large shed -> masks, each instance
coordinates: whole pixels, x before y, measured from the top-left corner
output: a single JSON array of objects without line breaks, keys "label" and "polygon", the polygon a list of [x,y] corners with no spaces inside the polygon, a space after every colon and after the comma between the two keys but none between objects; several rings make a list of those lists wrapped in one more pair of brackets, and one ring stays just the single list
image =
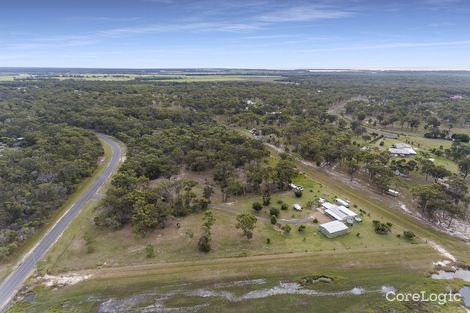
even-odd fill
[{"label": "large shed", "polygon": [[349,228],[342,222],[336,220],[331,222],[325,223],[320,225],[320,230],[326,237],[330,238],[334,238],[345,234],[349,232]]},{"label": "large shed", "polygon": [[327,202],[326,202],[321,205],[324,209],[324,213],[335,219],[339,221],[345,222],[346,221],[353,221],[357,214],[353,211],[344,206],[338,206],[334,204]]},{"label": "large shed", "polygon": [[393,145],[391,145],[393,146],[387,150],[394,156],[414,156],[417,154],[415,150],[409,145],[404,143],[397,143]]}]

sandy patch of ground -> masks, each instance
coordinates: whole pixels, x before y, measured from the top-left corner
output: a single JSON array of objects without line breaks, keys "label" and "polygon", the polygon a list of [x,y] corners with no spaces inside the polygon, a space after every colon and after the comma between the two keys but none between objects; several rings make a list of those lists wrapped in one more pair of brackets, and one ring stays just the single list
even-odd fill
[{"label": "sandy patch of ground", "polygon": [[46,274],[40,278],[43,284],[47,287],[58,287],[58,286],[62,287],[75,284],[88,279],[92,277],[92,275],[88,274],[67,273],[69,274],[65,274],[56,276]]},{"label": "sandy patch of ground", "polygon": [[332,221],[332,219],[331,219],[320,211],[316,211],[316,212],[312,214],[312,219],[315,219],[315,217],[318,221],[318,223],[326,223]]},{"label": "sandy patch of ground", "polygon": [[[449,252],[443,247],[432,241],[429,241],[429,244],[440,254],[445,258],[450,260],[454,262],[456,262],[456,258]],[[447,262],[443,262],[444,264]]]}]

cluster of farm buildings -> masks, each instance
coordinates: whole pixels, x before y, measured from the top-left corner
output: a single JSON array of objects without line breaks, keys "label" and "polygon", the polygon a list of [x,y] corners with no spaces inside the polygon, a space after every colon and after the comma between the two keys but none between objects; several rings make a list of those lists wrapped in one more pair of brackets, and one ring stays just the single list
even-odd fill
[{"label": "cluster of farm buildings", "polygon": [[349,232],[349,228],[348,225],[351,226],[355,223],[361,223],[362,219],[353,211],[349,207],[350,205],[348,201],[338,198],[336,199],[336,204],[328,202],[323,199],[320,199],[321,206],[324,214],[330,217],[333,220],[331,221],[320,225],[320,230],[326,237],[330,238],[334,238]]},{"label": "cluster of farm buildings", "polygon": [[[349,228],[355,223],[362,223],[362,219],[358,215],[358,214],[350,209],[350,204],[348,201],[338,198],[335,199],[336,204],[329,202],[322,198],[318,199],[321,204],[320,212],[329,217],[331,221],[326,223],[320,224],[320,232],[324,234],[327,238],[334,238],[345,234],[349,232]],[[298,211],[302,210],[302,206],[297,203],[293,205],[294,209]],[[300,188],[302,186],[293,186]]]}]

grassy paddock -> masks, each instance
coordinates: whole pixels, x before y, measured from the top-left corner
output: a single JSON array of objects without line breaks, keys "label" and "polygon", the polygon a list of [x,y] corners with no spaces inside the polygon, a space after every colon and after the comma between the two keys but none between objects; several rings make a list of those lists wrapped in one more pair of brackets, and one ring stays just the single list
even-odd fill
[{"label": "grassy paddock", "polygon": [[[241,295],[253,290],[275,286],[281,281],[298,281],[303,275],[320,274],[334,277],[334,282],[312,285],[311,288],[325,292],[343,291],[358,287],[364,288],[369,291],[380,290],[381,286],[392,286],[401,291],[437,291],[444,292],[449,285],[456,290],[457,284],[441,281],[432,281],[426,276],[431,268],[431,261],[437,257],[436,252],[426,245],[411,246],[388,249],[364,250],[305,253],[291,253],[278,255],[206,260],[194,259],[190,261],[105,269],[96,272],[94,278],[76,285],[56,290],[38,289],[35,299],[31,304],[19,303],[9,312],[42,312],[62,309],[63,305],[74,312],[89,312],[96,311],[98,302],[90,301],[90,297],[101,299],[122,298],[142,294],[168,292],[179,290],[193,290],[197,288],[213,289],[215,283],[264,278],[267,284],[259,286],[245,286],[221,289]],[[250,311],[263,312],[313,312],[363,312],[367,309],[378,308],[388,304],[380,293],[376,292],[360,296],[330,296],[318,297],[295,295],[277,296],[231,303],[219,298],[196,298],[179,295],[169,299],[165,304],[169,306],[191,306],[202,302],[211,304],[199,312],[246,312]],[[401,312],[414,312],[409,308],[397,306]],[[451,312],[458,312],[454,306]]]},{"label": "grassy paddock", "polygon": [[[199,238],[202,214],[196,214],[180,219],[175,219],[164,229],[158,230],[142,238],[133,233],[130,226],[118,231],[112,231],[94,226],[92,220],[94,213],[92,207],[83,211],[80,216],[47,256],[44,268],[52,273],[59,272],[155,263],[184,261],[196,258],[203,260],[228,257],[236,257],[319,251],[331,252],[358,249],[370,250],[383,247],[398,247],[419,246],[423,243],[413,244],[402,238],[397,238],[395,234],[402,233],[402,229],[393,227],[393,233],[386,235],[378,235],[373,232],[371,219],[366,219],[363,224],[354,226],[351,234],[332,240],[326,238],[318,232],[318,224],[305,224],[307,228],[302,234],[297,231],[298,225],[292,225],[292,232],[286,236],[278,227],[274,227],[268,222],[258,221],[252,240],[248,241],[243,238],[241,232],[235,228],[234,214],[226,212],[215,210],[214,213],[217,220],[213,230],[213,252],[208,254],[200,253],[197,249],[197,242]],[[88,254],[83,235],[86,231],[93,239],[93,246],[96,251]],[[151,243],[156,249],[156,256],[153,260],[146,258],[145,247]],[[360,233],[361,237],[357,237],[356,233]],[[270,243],[266,243],[269,237]]]}]

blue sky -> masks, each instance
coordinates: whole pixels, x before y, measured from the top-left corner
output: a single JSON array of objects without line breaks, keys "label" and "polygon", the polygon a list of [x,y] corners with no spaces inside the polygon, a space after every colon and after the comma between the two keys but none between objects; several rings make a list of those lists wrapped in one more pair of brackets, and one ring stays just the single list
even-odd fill
[{"label": "blue sky", "polygon": [[292,1],[264,0],[239,1],[217,0],[73,0],[16,0],[2,2],[0,9],[0,66],[143,68],[187,67],[270,68],[290,69],[295,68],[437,68],[470,69],[470,0],[328,0],[314,1],[296,0]]}]

